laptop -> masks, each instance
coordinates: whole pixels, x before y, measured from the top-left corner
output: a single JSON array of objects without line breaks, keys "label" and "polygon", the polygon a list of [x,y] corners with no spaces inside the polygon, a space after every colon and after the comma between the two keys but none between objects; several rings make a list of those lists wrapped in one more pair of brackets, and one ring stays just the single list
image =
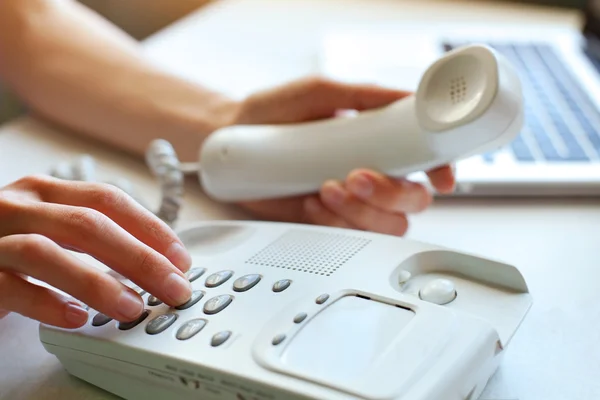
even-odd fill
[{"label": "laptop", "polygon": [[[585,17],[585,23],[582,31],[561,27],[538,24],[534,16],[530,22],[505,25],[444,23],[436,24],[417,22],[402,25],[337,27],[326,34],[318,59],[320,73],[332,78],[352,82],[369,82],[402,89],[415,90],[423,70],[440,55],[458,46],[474,43],[482,43],[491,46],[508,58],[516,68],[522,80],[525,100],[525,123],[521,133],[510,145],[496,152],[470,158],[459,162],[456,167],[458,185],[454,196],[600,196],[600,0],[580,1],[577,6]],[[410,175],[411,179],[427,183],[424,173]],[[561,1],[547,1],[555,5]]]}]

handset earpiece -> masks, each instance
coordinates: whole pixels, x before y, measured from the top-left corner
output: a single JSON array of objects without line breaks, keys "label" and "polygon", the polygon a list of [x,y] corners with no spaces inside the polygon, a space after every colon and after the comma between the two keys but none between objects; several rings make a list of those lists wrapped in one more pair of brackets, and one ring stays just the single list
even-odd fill
[{"label": "handset earpiece", "polygon": [[423,75],[415,95],[415,112],[419,125],[429,133],[430,143],[435,152],[455,157],[454,161],[500,148],[515,139],[523,125],[523,100],[520,80],[516,71],[501,54],[486,46],[470,45],[451,51],[431,65]]},{"label": "handset earpiece", "polygon": [[473,121],[488,110],[498,92],[499,78],[497,57],[488,49],[477,46],[460,49],[458,52],[450,52],[430,66],[423,75],[415,95],[416,99],[415,107],[416,115],[420,125],[429,132],[440,132],[447,131]]}]

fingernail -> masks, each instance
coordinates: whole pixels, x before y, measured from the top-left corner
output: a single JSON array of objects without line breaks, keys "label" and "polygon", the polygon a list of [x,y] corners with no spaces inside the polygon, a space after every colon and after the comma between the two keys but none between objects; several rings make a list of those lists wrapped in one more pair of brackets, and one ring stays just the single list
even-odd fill
[{"label": "fingernail", "polygon": [[169,260],[172,263],[179,269],[183,272],[188,271],[191,266],[192,262],[191,257],[188,251],[178,242],[173,242],[170,246],[166,252],[165,255]]},{"label": "fingernail", "polygon": [[87,321],[88,315],[87,311],[78,305],[73,303],[67,303],[66,306],[65,317],[68,322],[77,325],[81,325]]},{"label": "fingernail", "polygon": [[171,298],[172,301],[178,305],[182,304],[189,300],[191,296],[192,292],[191,285],[189,281],[179,275],[175,273],[171,273],[166,279],[165,283],[165,287],[166,295]]},{"label": "fingernail", "polygon": [[121,294],[118,303],[118,310],[121,315],[128,319],[132,320],[136,318],[142,313],[143,309],[143,304],[141,298],[136,294],[134,294],[125,289]]},{"label": "fingernail", "polygon": [[305,204],[305,208],[309,214],[314,214],[318,213],[321,209],[319,202],[317,199],[311,197],[306,200]]},{"label": "fingernail", "polygon": [[373,190],[373,185],[369,178],[363,175],[358,175],[354,177],[349,181],[349,189],[357,196],[361,198],[367,198],[372,194]]},{"label": "fingernail", "polygon": [[345,193],[343,189],[337,184],[326,185],[323,189],[323,195],[326,201],[331,204],[338,206],[342,204],[345,200]]}]

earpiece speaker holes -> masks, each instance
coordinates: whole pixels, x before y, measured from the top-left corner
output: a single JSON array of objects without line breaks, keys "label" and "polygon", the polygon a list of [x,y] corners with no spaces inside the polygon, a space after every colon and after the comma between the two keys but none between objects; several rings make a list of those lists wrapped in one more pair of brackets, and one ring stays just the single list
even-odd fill
[{"label": "earpiece speaker holes", "polygon": [[461,77],[454,78],[450,80],[450,99],[453,104],[459,103],[465,100],[466,93],[467,89],[467,85],[464,76],[459,76]]}]

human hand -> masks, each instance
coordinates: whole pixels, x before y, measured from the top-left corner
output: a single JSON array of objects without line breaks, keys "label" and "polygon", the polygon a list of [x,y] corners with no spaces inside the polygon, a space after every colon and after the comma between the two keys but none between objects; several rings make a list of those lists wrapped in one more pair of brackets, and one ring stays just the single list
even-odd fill
[{"label": "human hand", "polygon": [[83,325],[88,319],[87,311],[76,302],[54,291],[28,281],[29,276],[66,293],[96,310],[119,321],[132,321],[140,315],[145,307],[140,296],[113,277],[86,263],[64,249],[88,254],[171,306],[181,305],[191,297],[191,286],[184,274],[191,266],[191,258],[174,232],[164,223],[120,190],[107,184],[67,181],[46,177],[33,177],[21,179],[0,189],[0,318],[12,311],[45,323],[65,328],[75,328]]},{"label": "human hand", "polygon": [[[343,182],[333,181],[324,182],[319,192],[312,195],[241,203],[243,207],[262,219],[315,224],[359,229],[403,236],[408,228],[407,214],[423,211],[431,204],[432,196],[424,185],[403,179],[390,178],[377,171],[358,168],[350,172]],[[241,103],[232,124],[274,124],[306,121],[332,117],[341,110],[353,110],[360,111],[381,107],[407,96],[408,92],[392,90],[368,85],[351,85],[319,79],[304,79],[254,94]],[[441,193],[452,192],[455,184],[453,170],[449,165],[426,172],[434,188]]]}]

